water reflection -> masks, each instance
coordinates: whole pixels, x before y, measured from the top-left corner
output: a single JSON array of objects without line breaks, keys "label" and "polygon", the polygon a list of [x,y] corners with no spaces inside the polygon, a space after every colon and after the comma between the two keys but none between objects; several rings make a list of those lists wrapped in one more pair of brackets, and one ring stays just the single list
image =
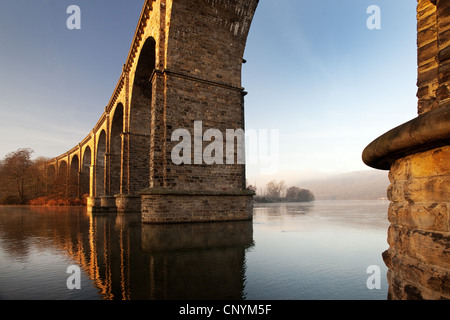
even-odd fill
[{"label": "water reflection", "polygon": [[277,220],[281,217],[295,217],[300,215],[304,215],[309,213],[313,210],[314,206],[313,202],[309,203],[274,203],[260,204],[256,204],[256,209],[257,213],[261,216],[272,217]]},{"label": "water reflection", "polygon": [[[174,225],[141,225],[139,214],[123,215],[118,214],[98,216],[88,214],[84,208],[9,207],[0,209],[0,249],[8,254],[11,261],[26,261],[36,244],[44,250],[50,246],[56,247],[79,265],[95,285],[100,296],[105,299],[244,299],[245,268],[245,251],[253,245],[252,221],[223,223]],[[60,282],[61,287],[65,286],[65,282]]]},{"label": "water reflection", "polygon": [[248,221],[240,222],[182,225],[142,225],[142,249],[150,258],[150,299],[212,299],[216,298],[225,299],[244,299],[245,259],[245,250],[253,245],[252,232],[252,223]]},{"label": "water reflection", "polygon": [[[193,300],[200,299],[257,299],[385,299],[387,295],[386,269],[380,254],[387,249],[387,235],[388,221],[386,215],[389,202],[369,201],[317,201],[313,203],[255,204],[254,221],[203,224],[165,225],[142,225],[139,214],[123,215],[118,214],[90,215],[84,208],[0,207],[0,299],[152,299],[156,300],[173,299]],[[67,266],[78,264],[83,270],[81,290],[67,290]],[[366,283],[368,276],[366,270],[371,264],[382,267],[382,290],[368,290]]]}]

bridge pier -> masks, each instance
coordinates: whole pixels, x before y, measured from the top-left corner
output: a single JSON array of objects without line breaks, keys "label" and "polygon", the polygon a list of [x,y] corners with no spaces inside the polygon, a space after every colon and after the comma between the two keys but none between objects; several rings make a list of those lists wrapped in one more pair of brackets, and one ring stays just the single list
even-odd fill
[{"label": "bridge pier", "polygon": [[87,211],[93,213],[98,211],[101,206],[100,202],[100,198],[90,196],[90,197],[87,198]]},{"label": "bridge pier", "polygon": [[115,212],[120,213],[132,213],[141,212],[141,195],[123,194],[112,196],[90,197],[87,198],[87,207],[89,212],[100,213],[111,213]]},{"label": "bridge pier", "polygon": [[450,167],[450,37],[448,36],[450,28],[450,3],[446,0],[419,0],[417,9],[418,25],[418,117],[391,130],[374,141],[364,150],[363,157],[366,164],[377,169],[390,170],[389,176],[391,184],[388,190],[388,196],[391,202],[389,210],[389,220],[391,224],[388,233],[389,249],[382,254],[388,269],[389,299],[450,299]]},{"label": "bridge pier", "polygon": [[117,210],[118,213],[130,213],[141,212],[141,196],[139,195],[127,194],[120,194],[115,196],[115,203]]},{"label": "bridge pier", "polygon": [[253,215],[253,192],[249,191],[224,192],[200,191],[177,191],[161,189],[149,189],[142,192],[142,222],[154,224],[169,223],[206,222],[240,221],[251,220]]},{"label": "bridge pier", "polygon": [[113,212],[117,211],[116,202],[116,200],[114,196],[101,196],[100,199],[100,204],[103,211]]},{"label": "bridge pier", "polygon": [[88,197],[87,202],[87,208],[88,212],[95,213],[113,213],[117,212],[115,197],[109,196],[103,196],[99,197]]}]

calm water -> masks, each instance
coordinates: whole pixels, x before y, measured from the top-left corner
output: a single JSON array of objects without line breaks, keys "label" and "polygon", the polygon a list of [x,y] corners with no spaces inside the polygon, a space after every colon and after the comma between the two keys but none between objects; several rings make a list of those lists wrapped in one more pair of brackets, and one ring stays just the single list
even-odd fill
[{"label": "calm water", "polygon": [[[386,269],[380,254],[387,249],[387,217],[388,201],[318,201],[310,204],[255,204],[254,222],[243,222],[183,225],[142,225],[139,214],[91,216],[82,208],[0,207],[0,299],[213,299],[305,300],[310,299],[387,299]],[[77,264],[81,269],[81,290],[68,290],[66,283],[68,278],[67,267]],[[372,265],[381,267],[381,289],[369,290],[366,284],[368,277],[367,268]]]}]

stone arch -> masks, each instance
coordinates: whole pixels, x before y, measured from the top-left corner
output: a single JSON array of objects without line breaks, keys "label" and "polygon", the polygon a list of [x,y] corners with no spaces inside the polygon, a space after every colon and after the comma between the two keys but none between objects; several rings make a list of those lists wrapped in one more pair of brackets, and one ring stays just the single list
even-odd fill
[{"label": "stone arch", "polygon": [[110,143],[110,154],[109,152],[110,160],[110,195],[115,195],[120,193],[121,191],[122,151],[122,138],[124,122],[124,109],[122,103],[119,103],[116,107],[112,120],[111,124]]},{"label": "stone arch", "polygon": [[81,172],[80,179],[80,192],[81,196],[88,195],[90,194],[90,170],[92,158],[92,154],[91,149],[88,145],[84,151],[84,153],[82,157]]},{"label": "stone arch", "polygon": [[46,191],[47,195],[52,196],[54,196],[55,192],[55,187],[56,173],[56,169],[54,165],[52,164],[53,165],[48,165],[46,171],[46,183],[47,189]]},{"label": "stone arch", "polygon": [[79,196],[79,163],[80,163],[78,155],[74,155],[71,160],[70,165],[68,181],[68,193],[69,197],[74,198],[78,198]]},{"label": "stone arch", "polygon": [[145,41],[140,53],[135,72],[132,88],[132,94],[130,107],[129,142],[129,193],[134,193],[144,188],[148,187],[149,181],[150,142],[151,126],[151,115],[153,94],[152,77],[155,69],[156,61],[156,40],[152,37],[148,37]]},{"label": "stone arch", "polygon": [[58,167],[55,184],[55,190],[56,196],[62,197],[66,198],[68,195],[68,165],[66,161],[67,160],[63,160],[59,162]]},{"label": "stone arch", "polygon": [[95,177],[95,196],[97,197],[105,195],[105,167],[106,145],[106,134],[104,130],[102,130],[99,136],[97,144],[96,164]]}]

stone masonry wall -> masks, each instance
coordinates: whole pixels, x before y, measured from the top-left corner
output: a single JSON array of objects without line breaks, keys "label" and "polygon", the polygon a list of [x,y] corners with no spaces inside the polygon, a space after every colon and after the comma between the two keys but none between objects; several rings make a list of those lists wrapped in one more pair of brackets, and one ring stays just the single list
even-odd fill
[{"label": "stone masonry wall", "polygon": [[450,169],[450,147],[448,146],[412,155],[394,162],[390,172],[390,179],[392,183],[388,191],[389,198],[392,202],[389,209],[389,220],[391,224],[388,234],[389,250],[383,255],[389,268],[388,277],[390,284],[389,294],[391,299],[433,299],[450,298]]},{"label": "stone masonry wall", "polygon": [[[402,154],[409,154],[395,160],[391,166],[389,175],[391,183],[388,194],[391,204],[389,210],[389,220],[391,224],[388,234],[389,249],[382,255],[388,268],[389,299],[450,299],[450,153],[448,124],[442,119],[448,119],[450,104],[450,0],[419,0],[417,8],[418,32],[417,44],[418,48],[418,117],[412,126],[403,126],[409,132],[402,132],[404,139],[397,136],[395,143],[402,146],[405,141],[411,150],[397,150]],[[423,128],[435,125],[434,130],[428,130],[425,136]],[[386,145],[385,150],[393,149]],[[388,154],[387,158],[396,157]]]},{"label": "stone masonry wall", "polygon": [[417,8],[417,18],[418,22],[417,27],[418,36],[417,40],[418,48],[418,95],[419,101],[418,108],[419,114],[423,114],[448,102],[450,98],[450,75],[449,71],[450,65],[450,2],[441,0],[419,0]]},{"label": "stone masonry wall", "polygon": [[[191,80],[169,75],[166,80],[168,85],[167,95],[166,128],[169,133],[167,139],[166,150],[165,187],[180,190],[187,189],[210,190],[214,191],[219,190],[227,191],[234,190],[242,190],[245,186],[242,179],[244,166],[237,163],[237,157],[233,164],[226,164],[226,129],[243,129],[244,123],[241,113],[241,91],[234,88],[224,87],[206,83],[196,82]],[[223,136],[221,142],[223,146],[223,164],[208,165],[202,160],[202,164],[194,164],[194,125],[195,121],[202,121],[202,134],[209,129],[218,129]],[[191,164],[175,165],[172,158],[172,150],[180,141],[170,141],[172,132],[177,129],[187,129],[191,134]],[[202,153],[206,146],[211,145],[210,141],[202,142]],[[199,155],[203,159],[203,154]]]},{"label": "stone masonry wall", "polygon": [[[227,129],[244,129],[244,119],[242,109],[241,69],[247,36],[258,1],[246,1],[242,0],[226,1],[188,0],[184,1],[171,1],[170,27],[168,33],[165,69],[155,77],[153,86],[151,147],[150,166],[150,186],[177,189],[224,191],[245,189],[244,181],[245,169],[243,165],[195,165],[175,166],[171,158],[171,152],[176,143],[171,141],[172,132],[178,129],[186,129],[193,133],[194,121],[203,121],[203,132],[210,128],[220,130],[224,137]],[[205,142],[203,148],[209,143]]]},{"label": "stone masonry wall", "polygon": [[151,223],[155,224],[162,223],[212,222],[225,221],[252,220],[253,197],[249,195],[240,195],[238,194],[225,196],[223,195],[205,195],[189,193],[171,194],[166,194],[162,193],[158,195],[142,195],[142,220],[147,223]]}]

